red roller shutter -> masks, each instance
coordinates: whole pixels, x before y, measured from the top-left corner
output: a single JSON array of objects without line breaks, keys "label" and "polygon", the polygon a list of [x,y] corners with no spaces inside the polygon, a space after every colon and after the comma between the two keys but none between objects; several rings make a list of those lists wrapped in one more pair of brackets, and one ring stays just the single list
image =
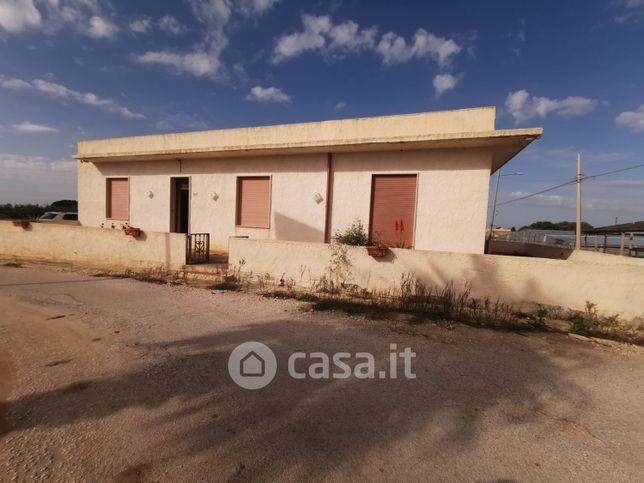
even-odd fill
[{"label": "red roller shutter", "polygon": [[236,224],[243,227],[266,228],[270,227],[270,177],[238,177],[237,218]]},{"label": "red roller shutter", "polygon": [[416,198],[416,185],[417,179],[416,175],[374,175],[372,182],[371,218],[370,229],[370,235],[372,240],[380,242],[392,247],[400,247],[411,248],[413,244]]},{"label": "red roller shutter", "polygon": [[129,220],[129,180],[126,178],[107,179],[107,195],[108,199],[107,210],[107,218],[118,220]]}]

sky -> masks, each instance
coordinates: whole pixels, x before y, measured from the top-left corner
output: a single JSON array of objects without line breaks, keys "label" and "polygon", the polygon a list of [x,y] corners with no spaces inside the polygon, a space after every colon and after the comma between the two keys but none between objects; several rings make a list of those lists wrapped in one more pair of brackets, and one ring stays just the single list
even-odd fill
[{"label": "sky", "polygon": [[[522,172],[521,176],[502,176],[495,224],[518,227],[539,220],[574,220],[576,187],[572,185],[518,202],[507,202],[575,178],[577,152],[582,154],[584,174],[592,175],[644,163],[644,0],[497,1],[259,0],[0,0],[0,203],[45,202],[76,197],[75,144],[78,140],[430,111],[492,105],[497,107],[496,129],[544,127],[544,135],[506,165],[502,173]],[[583,182],[583,219],[597,226],[644,219],[644,167]]]}]

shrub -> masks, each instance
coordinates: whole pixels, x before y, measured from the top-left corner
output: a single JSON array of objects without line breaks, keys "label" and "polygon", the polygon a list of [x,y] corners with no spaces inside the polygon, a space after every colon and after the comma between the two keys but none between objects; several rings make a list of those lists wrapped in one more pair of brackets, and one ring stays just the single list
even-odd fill
[{"label": "shrub", "polygon": [[333,241],[340,244],[355,246],[367,246],[369,243],[369,239],[366,228],[360,220],[357,218],[354,222],[342,231],[336,232],[333,237]]}]

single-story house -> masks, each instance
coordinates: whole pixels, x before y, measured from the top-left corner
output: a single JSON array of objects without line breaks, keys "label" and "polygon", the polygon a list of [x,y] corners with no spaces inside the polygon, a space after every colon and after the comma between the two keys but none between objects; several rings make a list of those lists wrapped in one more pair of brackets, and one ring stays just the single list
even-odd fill
[{"label": "single-story house", "polygon": [[79,220],[83,226],[119,228],[126,223],[143,231],[209,233],[211,247],[225,248],[231,236],[297,241],[324,242],[359,218],[372,238],[392,245],[418,249],[474,253],[483,253],[490,176],[542,133],[542,129],[495,130],[495,107],[471,109],[257,127],[83,141],[77,143]]}]

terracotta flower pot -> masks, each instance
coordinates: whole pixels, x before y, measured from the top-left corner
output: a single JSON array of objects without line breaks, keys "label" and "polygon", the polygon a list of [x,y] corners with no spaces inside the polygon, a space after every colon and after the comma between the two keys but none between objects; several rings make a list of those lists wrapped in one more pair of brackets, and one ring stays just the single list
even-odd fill
[{"label": "terracotta flower pot", "polygon": [[141,235],[141,231],[139,228],[131,227],[126,227],[124,230],[126,235],[129,236],[133,236],[131,237],[137,238]]},{"label": "terracotta flower pot", "polygon": [[376,257],[384,257],[386,254],[388,249],[386,247],[372,246],[367,246],[367,251],[369,255],[369,256]]}]

